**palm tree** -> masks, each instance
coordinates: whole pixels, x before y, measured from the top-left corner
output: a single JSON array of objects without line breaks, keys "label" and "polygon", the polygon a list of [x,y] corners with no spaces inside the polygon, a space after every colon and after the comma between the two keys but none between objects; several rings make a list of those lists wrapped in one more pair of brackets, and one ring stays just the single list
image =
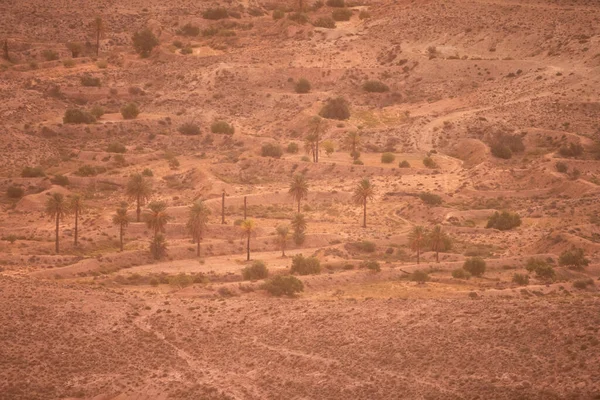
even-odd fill
[{"label": "palm tree", "polygon": [[359,154],[358,152],[360,143],[360,136],[358,132],[356,131],[350,131],[346,137],[346,142],[349,147],[350,147],[351,151],[351,156],[356,159]]},{"label": "palm tree", "polygon": [[153,230],[155,238],[159,233],[165,233],[165,226],[171,219],[167,211],[166,203],[162,201],[155,201],[149,204],[149,211],[146,212],[145,216],[145,220],[148,228]]},{"label": "palm tree", "polygon": [[294,230],[293,238],[296,244],[299,245],[303,243],[305,239],[305,231],[307,228],[307,223],[305,218],[303,214],[297,213],[291,221],[291,225]]},{"label": "palm tree", "polygon": [[136,209],[137,217],[136,221],[140,223],[141,210],[141,206],[144,205],[146,201],[148,201],[152,193],[152,187],[151,182],[138,173],[131,176],[127,184],[126,190],[126,194],[131,201],[136,201],[137,208]]},{"label": "palm tree", "polygon": [[277,237],[277,241],[282,251],[282,257],[285,257],[285,252],[287,241],[289,234],[289,227],[286,225],[280,225],[276,227]]},{"label": "palm tree", "polygon": [[417,264],[421,263],[420,262],[420,254],[422,246],[424,245],[427,239],[427,233],[426,229],[422,226],[415,226],[410,232],[408,237],[410,246],[412,250],[417,252]]},{"label": "palm tree", "polygon": [[374,197],[374,189],[368,178],[363,178],[359,183],[355,189],[353,196],[353,200],[356,204],[363,205],[363,228],[366,228],[367,201]]},{"label": "palm tree", "polygon": [[308,192],[308,185],[305,176],[301,174],[293,176],[288,193],[293,197],[294,201],[298,201],[298,213],[300,213],[300,204],[301,200],[307,198]]},{"label": "palm tree", "polygon": [[94,20],[93,25],[94,33],[96,37],[96,56],[98,56],[99,55],[100,39],[104,32],[104,24],[102,18],[98,15]]},{"label": "palm tree", "polygon": [[78,224],[79,214],[84,211],[85,207],[82,196],[78,194],[75,194],[71,197],[69,206],[72,212],[74,212],[75,216],[74,240],[74,245],[77,246],[78,244]]},{"label": "palm tree", "polygon": [[436,225],[432,230],[429,235],[428,240],[431,247],[431,250],[436,252],[436,262],[440,263],[439,262],[439,252],[448,250],[451,245],[451,242],[449,237],[442,229],[441,225]]},{"label": "palm tree", "polygon": [[61,219],[70,214],[69,204],[66,202],[63,194],[54,192],[50,196],[46,202],[45,213],[52,218],[54,218],[56,223],[55,234],[55,250],[58,255],[59,251],[59,224]]},{"label": "palm tree", "polygon": [[210,209],[205,205],[203,201],[199,199],[190,206],[189,211],[189,215],[187,224],[187,228],[193,239],[197,245],[197,256],[200,257],[200,242],[206,230],[208,219],[208,217],[211,213]]},{"label": "palm tree", "polygon": [[246,219],[240,224],[241,232],[242,236],[246,238],[247,240],[247,261],[251,260],[250,259],[250,240],[251,236],[255,234],[256,232],[257,227],[255,221],[251,219]]},{"label": "palm tree", "polygon": [[305,144],[304,146],[306,154],[311,155],[314,163],[318,162],[318,143],[319,139],[317,134],[313,132],[308,134],[305,139]]},{"label": "palm tree", "polygon": [[123,205],[115,211],[117,212],[113,215],[112,220],[113,225],[119,226],[120,234],[120,251],[122,252],[124,247],[123,246],[124,229],[129,225],[130,219],[127,213],[127,209],[126,205],[121,204]]},{"label": "palm tree", "polygon": [[154,236],[150,243],[150,251],[153,257],[157,260],[161,259],[166,255],[167,249],[167,242],[165,237],[162,233],[158,233],[158,234]]}]

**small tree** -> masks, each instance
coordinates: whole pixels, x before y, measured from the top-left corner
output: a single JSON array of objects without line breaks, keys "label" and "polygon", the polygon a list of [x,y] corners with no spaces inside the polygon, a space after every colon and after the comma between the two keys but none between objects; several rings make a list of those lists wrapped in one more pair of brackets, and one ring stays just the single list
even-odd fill
[{"label": "small tree", "polygon": [[389,87],[383,83],[379,81],[369,80],[370,81],[366,81],[363,85],[363,90],[370,93],[381,93],[389,91]]},{"label": "small tree", "polygon": [[559,258],[559,263],[561,266],[565,266],[576,269],[582,269],[589,265],[589,261],[585,256],[584,250],[580,248],[574,248],[564,251]]},{"label": "small tree", "polygon": [[425,244],[427,239],[427,230],[422,226],[415,226],[410,232],[408,237],[410,248],[417,253],[417,264],[421,263],[420,262],[420,257],[421,251]]},{"label": "small tree", "polygon": [[286,225],[280,225],[276,227],[277,238],[277,242],[279,246],[282,251],[282,257],[285,257],[285,250],[287,245],[287,241],[289,236],[289,227]]},{"label": "small tree", "polygon": [[203,237],[207,227],[208,218],[211,213],[210,209],[206,206],[202,200],[198,200],[189,208],[189,215],[186,227],[191,235],[197,246],[197,256],[200,257],[200,243]]},{"label": "small tree", "polygon": [[306,79],[302,78],[297,81],[295,85],[295,89],[296,93],[303,94],[307,93],[311,90],[311,86],[310,82]]},{"label": "small tree", "polygon": [[352,199],[355,203],[363,206],[363,228],[366,228],[367,201],[373,199],[375,192],[373,186],[368,178],[363,178],[356,187],[354,191]]},{"label": "small tree", "polygon": [[521,225],[521,219],[519,215],[515,213],[511,213],[507,211],[503,211],[502,213],[496,212],[489,218],[486,228],[494,228],[503,231],[512,229]]},{"label": "small tree", "polygon": [[318,274],[321,270],[320,261],[315,257],[310,257],[306,258],[301,254],[293,256],[292,260],[291,273],[294,274],[305,275],[314,274]]},{"label": "small tree", "polygon": [[130,178],[127,184],[126,189],[126,196],[131,200],[136,202],[136,211],[137,217],[136,221],[140,222],[141,211],[141,207],[149,200],[152,193],[152,185],[150,181],[146,179],[140,174],[133,174]]},{"label": "small tree", "polygon": [[136,32],[133,36],[133,43],[135,51],[143,57],[148,57],[151,52],[159,43],[158,39],[150,29],[146,28]]},{"label": "small tree", "polygon": [[305,176],[301,174],[298,174],[293,176],[288,192],[292,197],[298,204],[298,213],[300,213],[300,206],[301,200],[307,198],[308,194],[308,184]]},{"label": "small tree", "polygon": [[134,103],[128,103],[128,104],[122,107],[120,111],[122,115],[123,118],[127,120],[131,119],[135,119],[139,114],[140,112],[138,106]]},{"label": "small tree", "polygon": [[394,154],[390,152],[385,152],[387,153],[383,153],[381,157],[381,162],[384,163],[388,164],[393,163],[395,159],[395,155]]},{"label": "small tree", "polygon": [[346,139],[346,143],[350,149],[351,150],[350,154],[352,158],[356,160],[360,157],[359,149],[361,138],[360,139],[360,134],[356,131],[352,131],[347,134]]},{"label": "small tree", "polygon": [[171,218],[167,210],[167,204],[163,201],[154,201],[149,204],[149,209],[146,213],[144,218],[148,228],[152,230],[155,237],[160,233],[165,233],[166,224],[171,220]]},{"label": "small tree", "polygon": [[77,42],[69,42],[65,44],[67,48],[71,53],[73,58],[75,58],[79,57],[79,56],[82,51],[83,47],[81,43]]},{"label": "small tree", "polygon": [[436,262],[440,263],[439,262],[439,251],[446,251],[450,249],[452,245],[452,242],[449,236],[445,233],[440,225],[436,225],[429,234],[428,238],[428,242],[431,246],[431,250],[436,252]]},{"label": "small tree", "polygon": [[78,244],[78,222],[80,213],[85,210],[85,205],[82,196],[78,194],[75,194],[71,197],[69,206],[70,210],[74,213],[75,218],[74,237],[74,245],[77,246]]},{"label": "small tree", "polygon": [[278,275],[265,282],[263,288],[272,295],[277,296],[287,295],[288,296],[292,296],[297,293],[303,291],[304,289],[303,283],[297,278],[293,276],[286,276]]},{"label": "small tree", "polygon": [[334,143],[328,140],[325,141],[321,143],[322,147],[325,151],[326,155],[329,157],[333,154],[335,150],[335,146]]},{"label": "small tree", "polygon": [[120,247],[120,251],[123,252],[124,246],[123,240],[124,238],[124,232],[125,228],[129,225],[130,219],[127,213],[127,209],[126,204],[122,204],[116,211],[112,218],[112,224],[119,227]]},{"label": "small tree", "polygon": [[475,276],[479,276],[483,275],[486,269],[486,263],[484,259],[480,257],[473,257],[466,260],[463,265],[463,269],[470,273],[471,275]]},{"label": "small tree", "polygon": [[92,25],[94,31],[94,35],[96,39],[96,56],[99,56],[100,40],[104,34],[105,30],[104,22],[102,18],[98,15],[94,20]]},{"label": "small tree", "polygon": [[269,272],[264,262],[259,260],[255,260],[251,266],[245,267],[242,271],[242,275],[244,280],[255,280],[264,279],[268,277]]},{"label": "small tree", "polygon": [[46,202],[45,211],[46,214],[55,220],[55,250],[58,255],[59,253],[59,228],[60,220],[69,215],[70,213],[69,203],[65,199],[63,194],[59,193],[52,193]]},{"label": "small tree", "polygon": [[255,221],[251,219],[246,219],[241,223],[240,227],[242,236],[246,238],[247,242],[247,261],[250,261],[250,242],[251,236],[255,235],[257,227]]},{"label": "small tree", "polygon": [[321,110],[319,114],[322,117],[330,119],[341,120],[346,120],[350,118],[350,114],[349,105],[346,99],[342,97],[337,97],[328,100],[327,102]]}]

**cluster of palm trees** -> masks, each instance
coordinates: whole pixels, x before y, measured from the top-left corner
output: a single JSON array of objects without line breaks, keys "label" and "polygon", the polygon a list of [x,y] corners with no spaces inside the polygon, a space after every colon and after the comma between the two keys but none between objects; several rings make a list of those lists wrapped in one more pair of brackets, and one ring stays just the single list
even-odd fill
[{"label": "cluster of palm trees", "polygon": [[417,264],[420,264],[420,256],[422,251],[427,248],[436,253],[436,262],[439,262],[439,251],[446,251],[451,248],[452,242],[448,234],[444,232],[440,225],[435,225],[431,231],[422,226],[414,226],[408,236],[409,244],[410,248],[417,253]]},{"label": "cluster of palm trees", "polygon": [[45,213],[50,217],[55,220],[55,250],[58,255],[60,251],[59,234],[60,222],[69,215],[74,214],[75,218],[74,237],[74,245],[78,246],[78,227],[80,214],[85,210],[85,205],[81,196],[77,194],[67,197],[60,193],[55,192],[50,195],[45,204]]}]

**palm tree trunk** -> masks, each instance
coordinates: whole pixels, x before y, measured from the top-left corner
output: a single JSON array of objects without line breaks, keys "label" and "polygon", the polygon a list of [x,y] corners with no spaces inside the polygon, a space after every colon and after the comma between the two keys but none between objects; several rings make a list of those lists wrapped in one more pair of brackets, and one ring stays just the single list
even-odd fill
[{"label": "palm tree trunk", "polygon": [[418,247],[417,250],[417,264],[420,264],[420,247]]},{"label": "palm tree trunk", "polygon": [[75,207],[75,220],[74,239],[74,245],[77,246],[78,244],[78,218],[79,208],[77,207]]},{"label": "palm tree trunk", "polygon": [[301,200],[299,197],[298,202],[298,213],[300,213],[300,204]]},{"label": "palm tree trunk", "polygon": [[247,261],[250,261],[250,232],[248,232],[247,243]]},{"label": "palm tree trunk", "polygon": [[137,198],[137,207],[136,211],[137,215],[137,222],[140,222],[141,209],[140,202],[141,202],[140,195],[138,195]]},{"label": "palm tree trunk", "polygon": [[366,224],[367,206],[367,202],[365,198],[363,205],[364,209],[363,210],[363,228],[366,228]]},{"label": "palm tree trunk", "polygon": [[58,255],[59,253],[59,215],[57,212],[56,218],[56,222],[55,241],[55,250]]},{"label": "palm tree trunk", "polygon": [[223,191],[222,196],[222,224],[225,224],[224,210],[225,204],[225,191]]},{"label": "palm tree trunk", "polygon": [[439,250],[436,249],[436,262],[439,263]]},{"label": "palm tree trunk", "polygon": [[99,45],[100,39],[100,29],[101,28],[97,27],[96,44],[96,55],[99,56]]},{"label": "palm tree trunk", "polygon": [[200,255],[200,239],[198,236],[197,241],[197,257],[201,256]]},{"label": "palm tree trunk", "polygon": [[123,224],[120,224],[120,250],[122,253],[124,248],[123,245]]}]

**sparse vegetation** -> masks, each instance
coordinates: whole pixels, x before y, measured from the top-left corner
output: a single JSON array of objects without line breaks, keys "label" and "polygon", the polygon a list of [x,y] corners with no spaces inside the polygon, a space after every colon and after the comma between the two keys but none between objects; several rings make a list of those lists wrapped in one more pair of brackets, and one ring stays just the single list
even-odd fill
[{"label": "sparse vegetation", "polygon": [[386,164],[390,164],[394,162],[395,160],[395,156],[394,154],[390,152],[386,152],[381,155],[381,162]]},{"label": "sparse vegetation", "polygon": [[265,282],[262,288],[272,295],[277,296],[292,296],[304,290],[304,286],[302,282],[297,278],[293,276],[278,275]]},{"label": "sparse vegetation", "polygon": [[578,157],[582,155],[583,153],[583,147],[581,144],[577,143],[569,143],[569,144],[562,146],[559,150],[559,154],[565,157]]},{"label": "sparse vegetation", "polygon": [[122,144],[118,142],[113,142],[109,144],[107,148],[107,152],[116,153],[125,153],[127,152],[127,148]]},{"label": "sparse vegetation", "polygon": [[382,82],[381,81],[369,80],[370,81],[366,81],[363,85],[363,90],[370,93],[381,93],[389,91],[389,87]]},{"label": "sparse vegetation", "polygon": [[442,200],[441,196],[428,192],[427,192],[419,194],[419,198],[426,204],[431,205],[438,205],[442,204]]},{"label": "sparse vegetation", "polygon": [[584,250],[580,248],[573,248],[562,252],[559,258],[559,265],[564,266],[571,268],[580,270],[588,266],[590,262],[585,256]]},{"label": "sparse vegetation", "polygon": [[234,127],[225,121],[216,121],[211,124],[211,132],[213,133],[220,134],[233,135],[235,131]]},{"label": "sparse vegetation", "polygon": [[84,110],[76,108],[68,108],[65,112],[63,119],[64,124],[93,124],[96,120],[92,114]]},{"label": "sparse vegetation", "polygon": [[339,120],[346,120],[350,118],[350,114],[349,105],[346,99],[342,97],[337,97],[332,99],[329,99],[325,105],[321,110],[319,114],[323,118]]},{"label": "sparse vegetation", "polygon": [[463,269],[468,272],[473,276],[481,276],[485,273],[486,267],[486,263],[484,259],[480,257],[473,257],[466,260],[463,265]]},{"label": "sparse vegetation", "polygon": [[295,89],[296,93],[302,94],[307,93],[311,90],[311,86],[310,82],[306,79],[302,78],[297,81],[295,85]]},{"label": "sparse vegetation", "polygon": [[430,157],[428,156],[423,159],[423,165],[428,168],[432,169],[436,169],[439,168],[438,164]]},{"label": "sparse vegetation", "polygon": [[41,166],[32,167],[26,166],[21,172],[21,177],[25,178],[44,177],[46,176]]},{"label": "sparse vegetation", "polygon": [[178,128],[178,132],[179,132],[184,135],[200,135],[201,133],[199,125],[195,123],[191,122],[187,122],[183,124]]},{"label": "sparse vegetation", "polygon": [[132,38],[135,51],[143,57],[148,57],[152,51],[159,43],[158,39],[150,29],[146,28],[135,33]]},{"label": "sparse vegetation", "polygon": [[331,16],[334,21],[348,21],[351,19],[352,15],[353,14],[351,9],[345,8],[337,8],[332,11],[332,12]]},{"label": "sparse vegetation", "polygon": [[471,273],[462,268],[460,268],[452,271],[452,277],[456,279],[467,280],[471,278]]},{"label": "sparse vegetation", "polygon": [[280,158],[283,154],[283,151],[280,145],[271,143],[267,143],[262,145],[261,150],[261,155],[264,157]]},{"label": "sparse vegetation", "polygon": [[123,118],[124,119],[128,120],[137,118],[140,112],[137,105],[134,103],[130,103],[122,107],[120,111]]},{"label": "sparse vegetation", "polygon": [[523,274],[515,273],[513,276],[512,281],[518,285],[521,286],[525,286],[529,284],[529,276],[525,274]]},{"label": "sparse vegetation", "polygon": [[312,23],[316,27],[331,29],[334,29],[336,26],[335,22],[332,18],[328,17],[321,17],[316,20]]},{"label": "sparse vegetation", "polygon": [[309,257],[305,258],[302,254],[298,254],[292,258],[291,274],[296,274],[301,275],[318,274],[321,270],[320,260],[314,257]]},{"label": "sparse vegetation", "polygon": [[249,266],[245,267],[242,271],[242,275],[244,280],[258,280],[267,278],[269,273],[268,269],[263,261],[257,260]]},{"label": "sparse vegetation", "polygon": [[19,186],[12,185],[7,188],[6,193],[7,197],[13,199],[18,199],[24,196],[24,192],[25,193],[23,188]]},{"label": "sparse vegetation", "polygon": [[512,213],[507,211],[502,212],[496,212],[489,218],[487,223],[486,228],[494,228],[503,231],[512,229],[521,226],[521,220],[520,216],[516,213]]},{"label": "sparse vegetation", "polygon": [[540,279],[551,280],[555,277],[555,272],[552,266],[544,260],[540,258],[529,258],[526,264],[526,270],[531,273],[535,273],[536,277]]}]

